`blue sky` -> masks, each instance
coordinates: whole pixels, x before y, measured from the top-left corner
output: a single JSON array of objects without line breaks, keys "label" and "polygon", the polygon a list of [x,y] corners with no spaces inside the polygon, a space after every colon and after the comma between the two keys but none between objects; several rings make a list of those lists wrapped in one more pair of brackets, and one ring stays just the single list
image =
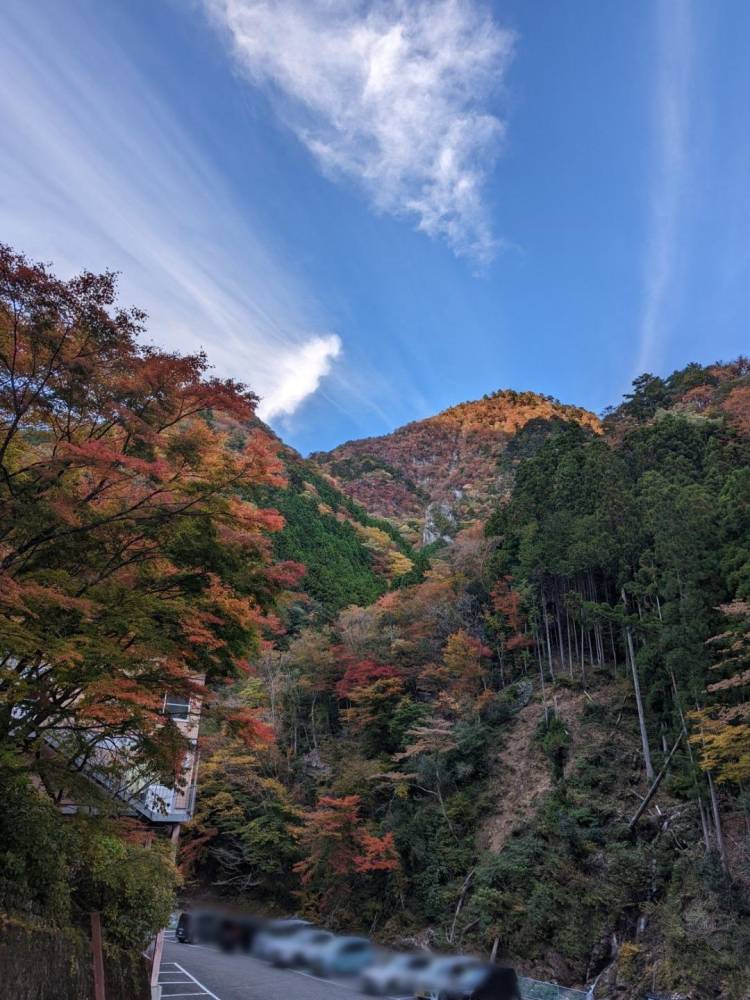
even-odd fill
[{"label": "blue sky", "polygon": [[193,0],[6,0],[0,50],[6,84],[0,95],[1,239],[68,274],[81,268],[121,270],[121,299],[148,309],[152,340],[183,351],[204,347],[219,373],[242,378],[263,396],[261,412],[284,438],[304,452],[388,429],[498,388],[533,389],[598,410],[615,401],[642,369],[665,374],[691,360],[706,362],[747,352],[750,305],[750,61],[746,59],[750,6],[742,0],[578,0],[566,4],[544,0]]}]

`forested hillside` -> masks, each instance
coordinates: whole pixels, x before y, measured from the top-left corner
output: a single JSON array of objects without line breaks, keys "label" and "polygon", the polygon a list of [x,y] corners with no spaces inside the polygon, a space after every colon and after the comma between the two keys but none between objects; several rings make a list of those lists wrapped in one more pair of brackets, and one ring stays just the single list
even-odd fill
[{"label": "forested hillside", "polygon": [[338,479],[344,490],[371,512],[391,519],[414,538],[427,543],[455,535],[460,522],[487,515],[498,498],[508,496],[515,464],[534,449],[560,422],[573,421],[591,430],[598,430],[598,418],[584,410],[535,393],[504,390],[485,396],[482,400],[459,404],[425,420],[413,422],[386,436],[347,442],[328,453],[317,453],[311,458]]},{"label": "forested hillside", "polygon": [[279,511],[284,519],[284,526],[274,537],[274,552],[280,560],[292,560],[306,566],[306,572],[301,584],[307,598],[296,612],[327,620],[352,603],[364,605],[371,603],[393,586],[400,586],[418,580],[428,563],[427,555],[414,549],[391,522],[371,516],[357,503],[341,491],[336,483],[291,449],[278,442],[279,454],[284,466],[285,485],[264,489],[261,499]]},{"label": "forested hillside", "polygon": [[747,435],[750,368],[742,358],[730,365],[690,366],[665,380],[646,375],[604,422],[556,419],[530,441],[510,437],[498,462],[517,445],[507,495],[483,498],[491,514],[457,526],[453,540],[434,551],[423,580],[388,591],[367,605],[354,601],[326,623],[291,621],[287,633],[254,658],[250,674],[220,696],[229,708],[246,707],[265,723],[249,748],[208,716],[204,732],[205,754],[198,810],[182,861],[193,890],[225,893],[273,909],[298,908],[329,926],[368,929],[383,939],[488,952],[494,947],[525,972],[571,984],[597,983],[597,997],[642,998],[648,989],[673,996],[744,999],[748,994],[750,852],[747,786],[750,775],[750,439]]},{"label": "forested hillside", "polygon": [[[212,377],[204,356],[182,357],[141,345],[142,314],[116,309],[112,274],[62,280],[4,247],[0,255],[0,789],[0,906],[19,934],[64,936],[75,952],[89,910],[102,910],[105,939],[124,969],[167,917],[177,890],[271,912],[300,911],[330,927],[365,931],[386,942],[500,955],[528,974],[595,989],[595,997],[642,1000],[647,991],[690,1000],[748,1000],[750,985],[750,362],[687,367],[664,380],[647,374],[603,421],[539,397],[506,393],[460,407],[460,462],[438,422],[433,452],[428,421],[419,428],[417,464],[433,454],[431,496],[474,467],[473,485],[450,510],[451,527],[423,549],[413,548],[393,523],[370,514],[342,491],[334,477],[287,448],[255,416],[256,396],[242,385]],[[167,839],[143,828],[102,790],[135,770],[150,781],[179,782],[187,739],[166,711],[166,695],[203,702],[197,806],[175,865]],[[399,431],[391,482],[414,465]]]}]

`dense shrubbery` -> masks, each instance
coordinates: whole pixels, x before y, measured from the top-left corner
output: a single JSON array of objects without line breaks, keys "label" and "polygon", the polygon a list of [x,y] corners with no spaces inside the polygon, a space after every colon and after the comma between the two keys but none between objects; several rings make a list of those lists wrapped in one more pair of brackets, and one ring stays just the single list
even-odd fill
[{"label": "dense shrubbery", "polygon": [[0,770],[0,885],[0,911],[35,918],[62,928],[71,923],[87,926],[88,914],[93,910],[101,911],[105,938],[115,945],[140,949],[158,929],[166,925],[174,903],[179,880],[166,844],[156,843],[149,848],[128,841],[126,831],[118,831],[115,822],[82,816],[64,817],[34,788],[20,763],[6,760]]},{"label": "dense shrubbery", "polygon": [[37,794],[18,761],[6,757],[0,763],[0,784],[3,807],[0,811],[0,909],[35,916],[42,916],[57,925],[70,920],[71,910],[69,856],[70,841],[69,830],[50,801]]}]

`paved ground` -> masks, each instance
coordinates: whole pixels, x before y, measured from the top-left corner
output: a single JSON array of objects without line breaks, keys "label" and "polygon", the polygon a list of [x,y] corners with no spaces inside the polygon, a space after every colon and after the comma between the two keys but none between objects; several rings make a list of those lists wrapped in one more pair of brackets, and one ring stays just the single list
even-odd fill
[{"label": "paved ground", "polygon": [[192,996],[202,1000],[362,1000],[363,995],[352,984],[323,980],[303,972],[277,969],[263,962],[245,955],[228,955],[204,946],[180,944],[168,939],[165,943],[160,979],[163,998]]}]

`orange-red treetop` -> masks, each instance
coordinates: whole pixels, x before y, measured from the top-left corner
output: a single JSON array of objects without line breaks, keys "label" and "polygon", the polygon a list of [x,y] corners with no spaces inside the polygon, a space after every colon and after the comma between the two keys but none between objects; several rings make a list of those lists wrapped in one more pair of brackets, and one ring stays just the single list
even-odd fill
[{"label": "orange-red treetop", "polygon": [[255,395],[242,384],[212,376],[204,354],[183,356],[141,344],[144,314],[115,308],[115,276],[87,274],[62,282],[46,268],[0,246],[0,653],[6,668],[0,683],[0,738],[13,738],[23,745],[50,728],[79,747],[92,737],[92,726],[128,736],[154,756],[162,725],[155,712],[164,689],[190,691],[192,674],[230,673],[266,628],[274,628],[273,596],[301,572],[295,565],[272,567],[269,534],[282,526],[283,518],[253,501],[258,487],[283,483],[276,442],[254,423]]}]

